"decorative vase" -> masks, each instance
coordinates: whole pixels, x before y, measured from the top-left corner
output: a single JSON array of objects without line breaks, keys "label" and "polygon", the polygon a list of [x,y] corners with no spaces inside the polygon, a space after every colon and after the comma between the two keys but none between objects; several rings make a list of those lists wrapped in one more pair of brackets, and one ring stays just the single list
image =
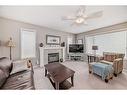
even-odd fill
[{"label": "decorative vase", "polygon": [[62,44],[61,42],[61,47],[65,47],[65,42],[63,42]]},{"label": "decorative vase", "polygon": [[43,43],[40,43],[40,47],[43,47]]}]

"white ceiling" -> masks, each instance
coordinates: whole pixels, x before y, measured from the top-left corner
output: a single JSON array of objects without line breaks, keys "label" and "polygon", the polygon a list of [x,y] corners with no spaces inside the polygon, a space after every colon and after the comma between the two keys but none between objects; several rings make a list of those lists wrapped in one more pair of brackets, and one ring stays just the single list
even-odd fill
[{"label": "white ceiling", "polygon": [[79,33],[84,32],[95,29],[102,27],[103,27],[119,23],[127,21],[127,6],[86,6],[86,14],[87,14],[98,11],[103,10],[103,16],[99,18],[87,20],[88,24],[89,25],[74,26],[76,25],[72,26],[71,27],[72,21],[66,21],[61,19],[62,16],[74,15],[74,14],[80,6],[0,6],[0,16],[3,17],[16,20],[25,22],[37,25],[44,26],[49,28],[56,29],[62,31],[64,31],[72,33]]}]

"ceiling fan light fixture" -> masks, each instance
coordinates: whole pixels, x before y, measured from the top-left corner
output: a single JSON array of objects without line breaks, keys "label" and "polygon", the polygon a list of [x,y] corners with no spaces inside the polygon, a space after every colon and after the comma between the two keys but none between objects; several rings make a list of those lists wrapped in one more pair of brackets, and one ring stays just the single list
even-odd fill
[{"label": "ceiling fan light fixture", "polygon": [[77,18],[75,22],[79,24],[83,23],[85,20],[84,18],[80,17],[81,18]]}]

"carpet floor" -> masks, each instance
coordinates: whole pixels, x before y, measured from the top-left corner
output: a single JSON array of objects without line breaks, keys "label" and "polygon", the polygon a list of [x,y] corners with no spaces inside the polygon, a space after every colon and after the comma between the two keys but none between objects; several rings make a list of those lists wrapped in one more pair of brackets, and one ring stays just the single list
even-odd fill
[{"label": "carpet floor", "polygon": [[[96,89],[101,90],[108,90],[112,89],[110,90],[121,89],[127,89],[127,71],[125,70],[124,70],[121,75],[120,73],[117,77],[112,77],[114,78],[107,83],[105,83],[105,81],[101,79],[102,78],[94,74],[89,74],[88,69],[88,64],[84,62],[68,61],[64,62],[62,64],[75,71],[74,80],[74,87],[72,87],[68,90],[98,90]],[[43,68],[38,67],[34,68],[34,78],[35,88],[38,90],[52,90],[54,89],[48,78],[44,76],[44,68]],[[69,80],[70,82],[70,79]]]}]

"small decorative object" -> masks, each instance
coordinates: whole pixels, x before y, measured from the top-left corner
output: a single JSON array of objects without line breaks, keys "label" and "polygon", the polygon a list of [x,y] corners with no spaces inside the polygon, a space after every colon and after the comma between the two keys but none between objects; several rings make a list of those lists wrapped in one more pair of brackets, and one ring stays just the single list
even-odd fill
[{"label": "small decorative object", "polygon": [[13,43],[11,36],[7,43],[7,46],[10,47],[10,60],[12,60],[12,54],[11,56],[12,48],[13,47],[15,47],[14,41]]},{"label": "small decorative object", "polygon": [[63,62],[63,59],[61,57],[60,62]]},{"label": "small decorative object", "polygon": [[61,47],[65,47],[65,42],[63,42],[62,44],[61,42]]},{"label": "small decorative object", "polygon": [[43,43],[40,43],[40,47],[43,47]]},{"label": "small decorative object", "polygon": [[93,51],[94,49],[94,55],[96,55],[96,50],[98,50],[98,46],[97,45],[93,45],[92,48]]},{"label": "small decorative object", "polygon": [[60,45],[60,36],[47,35],[46,36],[46,43],[50,45]]},{"label": "small decorative object", "polygon": [[31,60],[27,60],[27,68],[31,68],[32,67],[32,63]]}]

